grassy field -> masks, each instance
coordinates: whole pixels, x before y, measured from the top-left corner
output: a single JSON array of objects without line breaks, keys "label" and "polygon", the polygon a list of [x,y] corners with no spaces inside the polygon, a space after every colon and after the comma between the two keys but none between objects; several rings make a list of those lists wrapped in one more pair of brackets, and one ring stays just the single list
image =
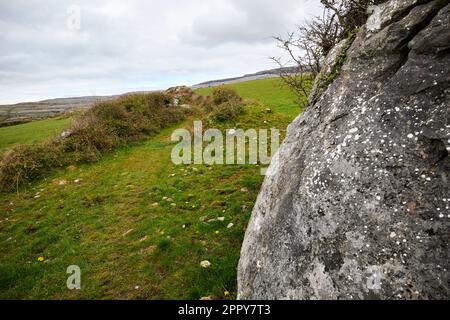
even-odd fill
[{"label": "grassy field", "polygon": [[[302,111],[300,105],[296,100],[295,95],[283,84],[279,78],[271,78],[267,79],[263,79],[227,85],[227,86],[235,89],[244,98],[258,100],[266,106],[271,108],[275,111],[291,119],[293,119]],[[208,88],[203,88],[198,90],[199,93],[206,95],[210,95],[213,89],[212,86]]]},{"label": "grassy field", "polygon": [[[215,299],[234,299],[236,294],[236,268],[245,228],[263,179],[260,173],[261,167],[253,165],[184,165],[176,166],[169,160],[173,144],[170,140],[171,133],[178,127],[190,128],[194,119],[190,119],[179,125],[169,128],[143,142],[118,150],[102,159],[100,163],[82,165],[57,171],[47,178],[33,184],[26,193],[0,195],[0,299],[106,299],[110,298],[129,299],[197,299],[210,296]],[[234,85],[244,98],[259,99],[264,105],[247,105],[244,113],[236,122],[223,124],[221,128],[285,128],[298,113],[293,96],[278,88],[274,79]],[[68,290],[66,286],[68,265],[78,265],[81,269],[81,290]],[[207,259],[212,265],[208,268],[202,268],[199,263]],[[275,112],[267,112],[266,107],[272,108]],[[31,143],[33,138],[29,139],[22,142]]]},{"label": "grassy field", "polygon": [[71,118],[59,118],[57,119],[49,119],[31,122],[14,126],[0,127],[0,154],[7,149],[19,144],[30,144],[44,141],[50,137],[61,132],[62,130],[70,125]]}]

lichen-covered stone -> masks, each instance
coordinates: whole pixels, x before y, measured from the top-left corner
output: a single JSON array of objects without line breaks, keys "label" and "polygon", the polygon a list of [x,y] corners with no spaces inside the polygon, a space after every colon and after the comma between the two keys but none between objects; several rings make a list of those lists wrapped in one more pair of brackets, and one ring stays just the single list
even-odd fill
[{"label": "lichen-covered stone", "polygon": [[450,24],[450,1],[424,1],[392,0],[381,8],[371,10],[383,16],[369,18],[369,28],[362,27],[348,52],[340,74],[314,104],[309,106],[289,127],[286,139],[272,163],[253,211],[242,248],[238,271],[238,295],[242,299],[450,299]]},{"label": "lichen-covered stone", "polygon": [[316,77],[308,99],[308,104],[314,104],[328,85],[329,80],[334,67],[339,63],[339,59],[345,56],[349,44],[351,44],[352,39],[343,39],[330,51],[323,63],[322,69]]}]

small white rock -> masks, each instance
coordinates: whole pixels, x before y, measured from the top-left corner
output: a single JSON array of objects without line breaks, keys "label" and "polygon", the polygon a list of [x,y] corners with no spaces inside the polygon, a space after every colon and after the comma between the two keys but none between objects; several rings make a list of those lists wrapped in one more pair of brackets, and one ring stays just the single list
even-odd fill
[{"label": "small white rock", "polygon": [[200,262],[200,266],[204,268],[208,268],[212,265],[211,264],[208,260],[204,260]]}]

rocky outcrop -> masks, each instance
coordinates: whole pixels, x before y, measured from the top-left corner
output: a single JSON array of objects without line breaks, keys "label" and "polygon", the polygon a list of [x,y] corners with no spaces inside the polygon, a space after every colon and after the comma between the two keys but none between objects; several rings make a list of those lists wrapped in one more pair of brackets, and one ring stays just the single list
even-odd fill
[{"label": "rocky outcrop", "polygon": [[323,92],[328,86],[333,79],[334,73],[339,71],[340,61],[344,61],[346,57],[346,53],[352,43],[353,39],[354,40],[352,36],[351,38],[341,40],[330,52],[323,63],[322,69],[316,77],[313,84],[308,100],[308,105],[315,104]]},{"label": "rocky outcrop", "polygon": [[39,102],[32,102],[20,103],[12,105],[0,105],[0,126],[5,125],[12,125],[25,122],[59,116],[65,115],[69,115],[73,112],[85,110],[92,106],[94,103],[111,100],[116,98],[119,96],[85,96],[87,97],[69,98],[61,98],[41,101]]},{"label": "rocky outcrop", "polygon": [[238,271],[238,296],[243,299],[450,299],[450,156],[450,1],[392,0],[373,9],[366,26],[361,28],[346,55],[346,60],[337,76],[319,98],[289,126],[287,137],[272,163],[254,208],[242,248]]}]

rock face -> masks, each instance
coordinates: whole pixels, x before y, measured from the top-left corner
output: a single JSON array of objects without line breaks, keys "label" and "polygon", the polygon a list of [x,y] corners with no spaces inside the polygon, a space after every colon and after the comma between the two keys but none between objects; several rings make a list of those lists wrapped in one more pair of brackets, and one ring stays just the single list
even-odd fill
[{"label": "rock face", "polygon": [[366,25],[361,28],[347,54],[347,58],[339,74],[320,97],[289,126],[287,137],[270,167],[247,229],[238,269],[238,295],[242,299],[448,299],[450,295],[450,76],[450,1],[392,0],[374,9]]}]

